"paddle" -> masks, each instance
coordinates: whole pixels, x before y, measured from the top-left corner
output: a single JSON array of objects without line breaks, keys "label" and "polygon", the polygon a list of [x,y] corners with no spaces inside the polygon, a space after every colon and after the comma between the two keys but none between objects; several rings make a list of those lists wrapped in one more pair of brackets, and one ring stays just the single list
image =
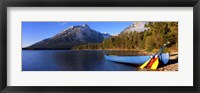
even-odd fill
[{"label": "paddle", "polygon": [[157,68],[159,63],[159,59],[158,56],[155,58],[156,55],[160,54],[158,55],[160,55],[165,47],[171,42],[167,42],[167,44],[164,44],[159,51],[157,51],[153,56],[152,55],[150,59],[146,61],[143,65],[140,66],[140,69],[142,69],[148,65],[148,67],[150,67],[152,69],[156,69]]},{"label": "paddle", "polygon": [[163,50],[166,46],[170,44],[170,42],[168,42],[162,46],[160,50],[155,53],[152,57],[154,57],[159,54],[161,54]]},{"label": "paddle", "polygon": [[154,70],[157,69],[157,68],[159,64],[159,58],[156,58],[155,62],[154,62],[150,68]]}]

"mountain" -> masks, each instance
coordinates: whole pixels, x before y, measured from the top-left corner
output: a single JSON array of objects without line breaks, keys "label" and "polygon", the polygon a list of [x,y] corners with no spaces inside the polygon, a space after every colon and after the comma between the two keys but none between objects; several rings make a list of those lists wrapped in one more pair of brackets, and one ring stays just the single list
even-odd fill
[{"label": "mountain", "polygon": [[134,24],[132,24],[124,30],[123,29],[122,33],[127,32],[131,32],[135,31],[139,32],[150,29],[144,26],[145,24],[145,22],[134,22]]},{"label": "mountain", "polygon": [[112,36],[108,33],[106,32],[100,34],[104,35],[103,36],[105,40],[106,39]]},{"label": "mountain", "polygon": [[59,33],[54,36],[50,38],[45,39],[34,44],[28,47],[24,48],[25,49],[71,49],[72,47],[84,44],[91,43],[98,43],[102,42],[105,36],[105,34],[103,34],[94,30],[92,30],[87,24],[83,24],[85,25],[72,26]]}]

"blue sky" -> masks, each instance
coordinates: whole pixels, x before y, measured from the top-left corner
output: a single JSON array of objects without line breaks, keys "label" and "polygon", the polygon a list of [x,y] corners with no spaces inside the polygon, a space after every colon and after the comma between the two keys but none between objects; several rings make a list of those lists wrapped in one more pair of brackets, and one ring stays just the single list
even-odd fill
[{"label": "blue sky", "polygon": [[110,34],[117,34],[119,33],[127,27],[133,23],[134,22],[22,22],[22,47],[30,46],[31,45],[37,42],[47,38],[51,37],[67,28],[71,26],[81,25],[85,24],[89,25],[91,29],[95,30],[102,33],[104,32],[108,32]]}]

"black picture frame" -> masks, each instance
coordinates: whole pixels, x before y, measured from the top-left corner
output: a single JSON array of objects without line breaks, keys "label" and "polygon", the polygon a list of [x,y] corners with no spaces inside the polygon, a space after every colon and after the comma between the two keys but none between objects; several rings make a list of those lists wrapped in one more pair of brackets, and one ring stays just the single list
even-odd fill
[{"label": "black picture frame", "polygon": [[[0,54],[1,52],[0,61],[0,91],[3,93],[36,93],[34,92],[41,93],[47,93],[51,92],[60,93],[65,92],[72,93],[93,92],[103,92],[107,93],[111,92],[126,93],[147,93],[151,92],[158,93],[169,93],[167,92],[174,93],[199,93],[199,87],[200,79],[198,78],[200,74],[199,73],[199,51],[199,46],[200,32],[199,34],[200,28],[200,0],[101,0],[97,1],[91,0],[2,0],[0,3]],[[35,87],[27,86],[7,86],[7,32],[7,7],[69,7],[67,6],[74,7],[89,7],[87,6],[96,7],[193,7],[193,24],[194,22],[193,30],[194,28],[193,35],[193,47],[193,55],[194,53],[193,60],[194,65],[193,74],[193,80],[194,86],[142,86],[144,87],[136,86],[132,86],[134,87],[128,86],[86,86],[88,87],[80,86],[75,87],[71,86],[66,87],[50,86],[52,87],[46,86],[39,86]]]}]

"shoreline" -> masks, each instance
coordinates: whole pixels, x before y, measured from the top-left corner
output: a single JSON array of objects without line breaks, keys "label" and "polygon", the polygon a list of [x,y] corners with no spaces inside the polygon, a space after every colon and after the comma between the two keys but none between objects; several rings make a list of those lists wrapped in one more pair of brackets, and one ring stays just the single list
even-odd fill
[{"label": "shoreline", "polygon": [[170,53],[170,57],[169,62],[165,65],[156,69],[157,70],[152,70],[148,68],[140,69],[135,70],[138,71],[178,71],[178,52],[172,52],[174,53]]}]

